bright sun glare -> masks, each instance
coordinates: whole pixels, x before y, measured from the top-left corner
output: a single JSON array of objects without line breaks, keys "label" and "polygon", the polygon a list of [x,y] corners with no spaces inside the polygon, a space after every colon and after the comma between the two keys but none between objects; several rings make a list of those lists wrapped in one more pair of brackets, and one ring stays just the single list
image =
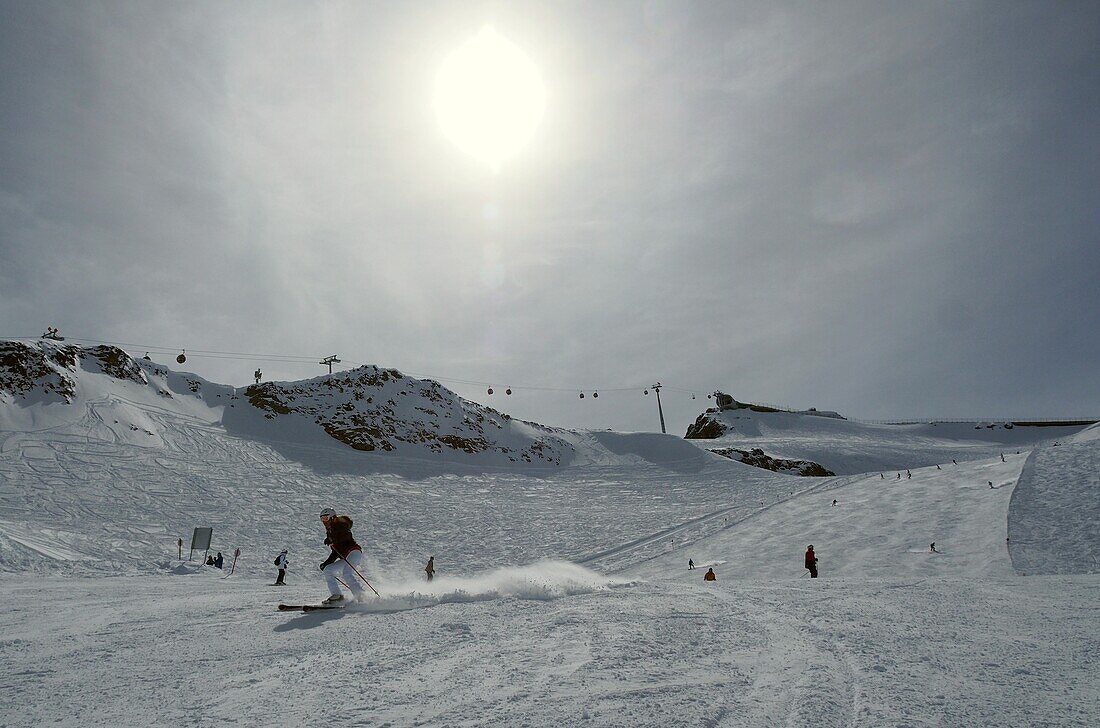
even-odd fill
[{"label": "bright sun glare", "polygon": [[496,170],[531,140],[544,113],[546,100],[544,87],[538,70],[522,50],[487,26],[476,36],[451,53],[443,62],[436,77],[434,100],[436,113],[443,132],[460,149]]}]

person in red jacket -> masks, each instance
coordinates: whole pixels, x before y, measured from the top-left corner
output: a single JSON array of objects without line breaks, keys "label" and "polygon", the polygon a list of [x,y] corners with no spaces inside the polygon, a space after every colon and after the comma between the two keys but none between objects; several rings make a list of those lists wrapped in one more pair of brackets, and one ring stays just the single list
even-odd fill
[{"label": "person in red jacket", "polygon": [[704,581],[716,581],[716,576],[713,570],[713,568],[709,568],[707,573],[704,576]]},{"label": "person in red jacket", "polygon": [[817,559],[812,543],[808,548],[805,554],[805,568],[809,570],[811,578],[818,578],[817,569]]},{"label": "person in red jacket", "polygon": [[353,593],[353,599],[358,600],[363,594],[363,589],[356,572],[362,560],[362,551],[351,532],[353,521],[349,516],[338,516],[332,508],[325,508],[319,516],[326,530],[325,544],[330,546],[330,555],[319,567],[324,574],[331,594],[323,603],[327,605],[344,601],[336,573],[342,570],[343,581]]}]

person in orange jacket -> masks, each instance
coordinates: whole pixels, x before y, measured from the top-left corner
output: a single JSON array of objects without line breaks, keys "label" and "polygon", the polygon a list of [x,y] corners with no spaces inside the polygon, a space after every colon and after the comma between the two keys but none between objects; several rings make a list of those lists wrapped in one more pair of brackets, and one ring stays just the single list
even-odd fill
[{"label": "person in orange jacket", "polygon": [[714,572],[712,567],[707,570],[709,571],[703,577],[704,581],[716,581],[716,576]]},{"label": "person in orange jacket", "polygon": [[805,554],[805,568],[809,570],[811,578],[818,578],[817,569],[817,559],[812,543],[808,548]]}]

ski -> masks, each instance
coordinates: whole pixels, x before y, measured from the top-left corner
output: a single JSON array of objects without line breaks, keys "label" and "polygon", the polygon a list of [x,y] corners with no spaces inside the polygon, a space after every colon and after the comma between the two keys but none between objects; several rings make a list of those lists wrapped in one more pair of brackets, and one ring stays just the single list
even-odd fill
[{"label": "ski", "polygon": [[333,604],[329,605],[321,604],[296,605],[286,604],[278,604],[278,611],[301,611],[306,612],[324,610],[339,609],[344,608],[347,604]]}]

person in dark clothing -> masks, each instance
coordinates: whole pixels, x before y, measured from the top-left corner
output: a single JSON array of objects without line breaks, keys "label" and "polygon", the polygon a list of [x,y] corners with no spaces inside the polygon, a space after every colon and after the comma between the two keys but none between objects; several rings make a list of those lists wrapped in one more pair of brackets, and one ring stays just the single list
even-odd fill
[{"label": "person in dark clothing", "polygon": [[817,559],[813,545],[809,545],[805,555],[805,567],[810,573],[810,578],[818,578],[817,569]]},{"label": "person in dark clothing", "polygon": [[911,471],[907,469],[907,479],[911,479],[912,476]]},{"label": "person in dark clothing", "polygon": [[331,547],[330,555],[319,567],[325,575],[331,596],[324,600],[323,604],[331,604],[344,601],[337,577],[337,573],[342,567],[343,573],[343,580],[353,593],[353,599],[357,600],[364,594],[356,571],[362,559],[362,551],[351,532],[353,522],[350,517],[337,515],[333,509],[327,508],[320,513],[320,519],[326,530],[325,544]]},{"label": "person in dark clothing", "polygon": [[832,504],[832,506],[834,506],[838,505],[838,501],[835,499],[833,499]]},{"label": "person in dark clothing", "polygon": [[272,585],[285,585],[284,579],[288,564],[287,556],[288,551],[284,548],[276,558],[274,562],[278,569],[278,574],[276,582]]},{"label": "person in dark clothing", "polygon": [[216,556],[214,559],[213,565],[217,568],[222,569],[224,561],[221,552],[217,552]]},{"label": "person in dark clothing", "polygon": [[207,556],[206,565],[214,566],[214,557],[208,554]]},{"label": "person in dark clothing", "polygon": [[429,559],[425,568],[426,577],[428,582],[432,581],[434,577],[434,554]]},{"label": "person in dark clothing", "polygon": [[716,575],[713,570],[713,568],[709,568],[707,573],[704,576],[704,581],[716,581]]},{"label": "person in dark clothing", "polygon": [[688,570],[694,570],[695,566],[693,561],[690,557],[688,563]]},{"label": "person in dark clothing", "polygon": [[935,542],[930,543],[930,552],[933,553],[938,553],[938,552],[935,546]]}]

